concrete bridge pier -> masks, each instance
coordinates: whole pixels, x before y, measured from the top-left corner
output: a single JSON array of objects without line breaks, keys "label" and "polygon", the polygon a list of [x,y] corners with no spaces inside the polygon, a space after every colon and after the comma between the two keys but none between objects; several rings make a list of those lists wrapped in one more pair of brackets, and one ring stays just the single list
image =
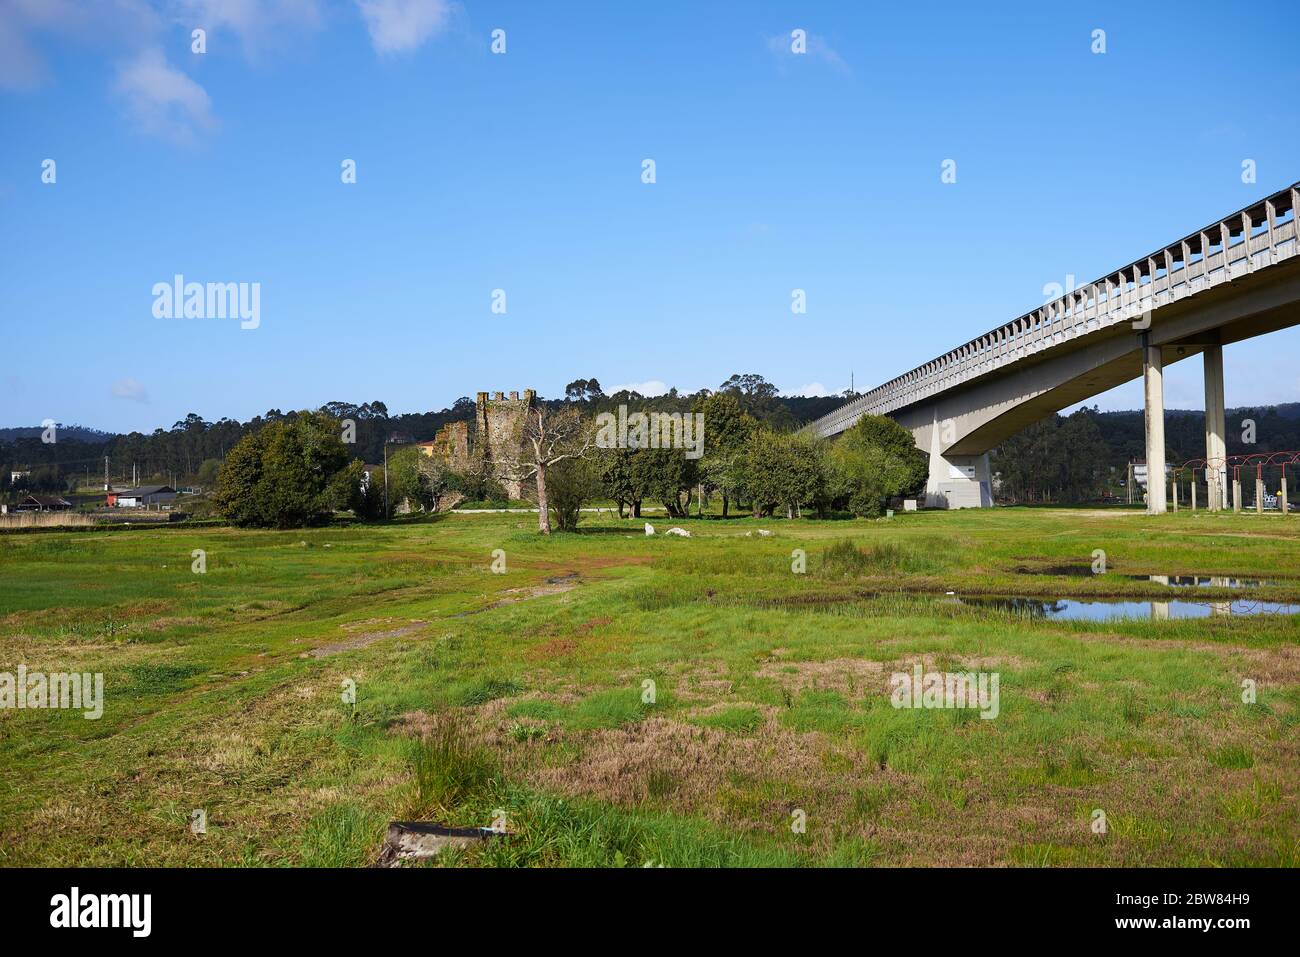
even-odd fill
[{"label": "concrete bridge pier", "polygon": [[1226,426],[1223,358],[1222,345],[1210,345],[1205,347],[1203,355],[1205,402],[1206,472],[1208,491],[1208,508],[1212,511],[1219,511],[1227,507]]},{"label": "concrete bridge pier", "polygon": [[948,455],[943,452],[943,435],[946,425],[936,417],[931,426],[929,469],[926,487],[926,507],[941,508],[990,507],[992,503],[992,477],[988,453],[969,455]]},{"label": "concrete bridge pier", "polygon": [[1145,398],[1145,441],[1146,449],[1148,514],[1164,514],[1167,510],[1167,489],[1165,477],[1165,451],[1162,352],[1160,345],[1151,345],[1149,333],[1144,332],[1141,336],[1141,345]]}]

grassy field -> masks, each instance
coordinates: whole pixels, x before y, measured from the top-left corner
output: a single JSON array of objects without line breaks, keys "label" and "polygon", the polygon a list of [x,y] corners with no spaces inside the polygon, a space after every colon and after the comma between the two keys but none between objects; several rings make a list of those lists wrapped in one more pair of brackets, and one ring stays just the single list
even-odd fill
[{"label": "grassy field", "polygon": [[[366,865],[376,859],[390,819],[486,826],[500,810],[512,837],[439,859],[441,865],[1295,865],[1300,862],[1300,620],[1278,616],[1104,623],[1055,623],[958,603],[949,594],[1166,596],[1173,590],[1126,574],[1221,574],[1274,580],[1257,597],[1300,602],[1300,519],[1180,513],[1155,519],[1123,511],[995,510],[901,515],[886,521],[685,520],[692,538],[645,537],[638,522],[588,515],[581,534],[540,538],[531,515],[456,515],[401,524],[280,532],[184,527],[0,535],[0,670],[103,672],[104,717],[53,710],[0,710],[0,863],[7,865]],[[969,710],[894,709],[888,677],[919,662],[929,670],[998,672],[1001,713],[990,721]],[[1106,551],[1107,575],[1043,574],[1090,566],[1096,548]],[[191,833],[192,810],[206,810],[207,834]],[[1258,701],[1242,703],[1242,680],[1258,682]],[[792,573],[793,549],[807,553],[807,573]],[[192,572],[192,549],[206,552],[206,573]],[[504,551],[505,574],[492,573],[493,550]],[[341,699],[346,682],[356,682],[355,706]],[[1093,831],[1095,811],[1105,812],[1106,833]]]}]

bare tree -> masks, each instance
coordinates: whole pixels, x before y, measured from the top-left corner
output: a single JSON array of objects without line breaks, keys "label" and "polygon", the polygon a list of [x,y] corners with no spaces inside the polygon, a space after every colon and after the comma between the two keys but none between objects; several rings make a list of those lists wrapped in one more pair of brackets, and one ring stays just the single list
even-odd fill
[{"label": "bare tree", "polygon": [[551,534],[551,528],[546,487],[546,474],[549,467],[566,459],[585,457],[594,446],[595,429],[592,423],[582,417],[580,410],[573,406],[551,409],[540,400],[525,413],[521,428],[520,459],[514,464],[521,480],[535,477],[539,511],[539,530],[544,534]]}]

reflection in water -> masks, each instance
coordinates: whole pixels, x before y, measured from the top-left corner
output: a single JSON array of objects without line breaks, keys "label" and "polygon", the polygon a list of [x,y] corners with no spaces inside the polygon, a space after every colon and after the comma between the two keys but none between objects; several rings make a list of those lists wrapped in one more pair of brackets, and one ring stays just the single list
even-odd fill
[{"label": "reflection in water", "polygon": [[1154,575],[1127,575],[1126,578],[1138,581],[1147,581],[1174,587],[1200,587],[1241,588],[1264,587],[1274,583],[1261,579],[1245,579],[1222,576]]},{"label": "reflection in water", "polygon": [[[1129,580],[1156,583],[1174,587],[1201,587],[1244,588],[1265,587],[1276,583],[1269,580],[1226,576],[1126,574],[1121,577]],[[1096,577],[1097,574],[1090,565],[1057,565],[1033,568],[1022,566],[1015,569],[1016,574],[1024,574],[1069,577]]]},{"label": "reflection in water", "polygon": [[1262,614],[1300,615],[1300,605],[1284,603],[1244,600],[1200,602],[1179,599],[1166,601],[1107,599],[1087,600],[1014,597],[972,597],[961,600],[963,604],[1022,614],[1028,617],[1055,620],[1076,620],[1095,621],[1148,618],[1156,620],[1196,618],[1215,616],[1242,616]]}]

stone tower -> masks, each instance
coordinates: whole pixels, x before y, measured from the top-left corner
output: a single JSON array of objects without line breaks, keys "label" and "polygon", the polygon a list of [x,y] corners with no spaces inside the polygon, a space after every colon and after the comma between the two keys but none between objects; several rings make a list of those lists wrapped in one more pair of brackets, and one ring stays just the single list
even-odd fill
[{"label": "stone tower", "polygon": [[535,402],[535,390],[526,389],[521,399],[519,392],[511,392],[508,399],[502,392],[491,393],[477,392],[475,423],[475,443],[489,473],[505,488],[511,499],[523,499],[525,490],[524,483],[511,463],[521,458],[519,444],[525,422],[525,415]]},{"label": "stone tower", "polygon": [[503,392],[477,392],[474,421],[448,423],[441,428],[433,440],[419,444],[422,453],[436,458],[455,471],[469,471],[480,467],[505,489],[511,499],[527,498],[533,484],[522,479],[514,463],[521,458],[520,442],[526,412],[536,403],[536,390],[528,389],[521,393],[512,391],[507,399]]}]

